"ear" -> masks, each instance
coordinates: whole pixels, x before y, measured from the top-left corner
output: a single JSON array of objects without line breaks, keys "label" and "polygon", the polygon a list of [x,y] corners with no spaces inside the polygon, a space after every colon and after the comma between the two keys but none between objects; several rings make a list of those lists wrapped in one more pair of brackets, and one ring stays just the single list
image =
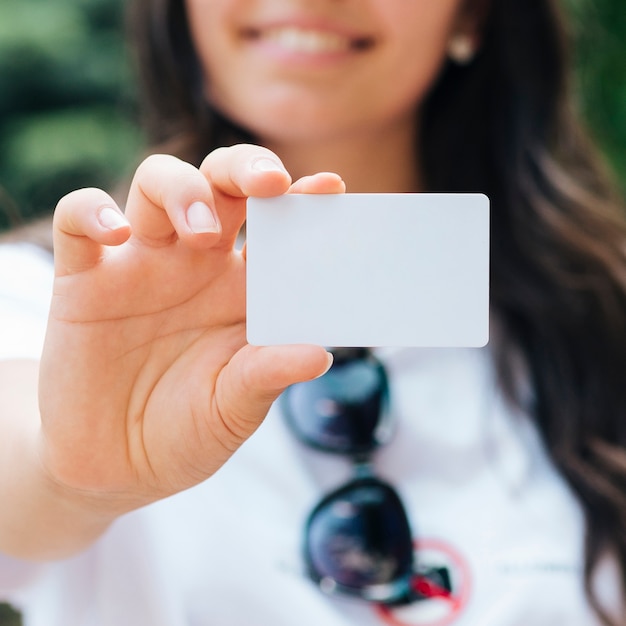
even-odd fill
[{"label": "ear", "polygon": [[491,8],[492,0],[462,0],[461,4],[448,41],[448,55],[451,60],[462,65],[469,64],[473,59],[481,44],[483,30]]}]

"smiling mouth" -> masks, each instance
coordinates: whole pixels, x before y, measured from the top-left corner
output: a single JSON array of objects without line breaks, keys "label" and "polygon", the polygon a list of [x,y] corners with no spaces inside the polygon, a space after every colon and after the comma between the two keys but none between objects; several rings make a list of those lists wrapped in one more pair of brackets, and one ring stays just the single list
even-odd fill
[{"label": "smiling mouth", "polygon": [[338,53],[352,51],[361,51],[366,50],[373,46],[374,42],[371,37],[351,37],[329,31],[291,26],[278,26],[261,30],[252,28],[244,30],[243,35],[247,40],[271,44],[290,52],[310,54]]}]

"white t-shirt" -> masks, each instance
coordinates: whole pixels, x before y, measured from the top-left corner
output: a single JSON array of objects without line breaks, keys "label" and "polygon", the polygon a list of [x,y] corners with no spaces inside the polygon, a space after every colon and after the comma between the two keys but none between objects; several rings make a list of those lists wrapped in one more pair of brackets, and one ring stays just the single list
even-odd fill
[{"label": "white t-shirt", "polygon": [[[45,564],[24,563],[0,556],[0,598],[23,610],[26,626],[408,626],[600,626],[583,593],[583,516],[579,505],[552,466],[530,421],[507,406],[496,388],[489,348],[481,349],[392,349],[378,351],[390,375],[392,410],[398,427],[393,441],[378,452],[374,463],[377,473],[398,489],[415,531],[417,560],[421,565],[447,567],[453,582],[453,599],[435,599],[385,611],[351,599],[326,597],[304,574],[300,553],[303,524],[309,511],[322,496],[352,477],[350,462],[306,448],[293,439],[275,405],[261,428],[216,475],[198,486],[120,518],[92,547],[71,559]],[[43,336],[52,274],[50,260],[33,246],[0,246],[0,358],[37,357]],[[596,585],[607,606],[618,606],[618,578],[613,561],[606,559],[596,577]]]}]

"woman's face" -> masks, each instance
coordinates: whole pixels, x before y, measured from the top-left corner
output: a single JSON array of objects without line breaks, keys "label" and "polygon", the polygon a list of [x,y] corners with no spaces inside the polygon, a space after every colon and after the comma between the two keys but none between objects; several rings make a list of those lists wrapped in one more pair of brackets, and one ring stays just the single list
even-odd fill
[{"label": "woman's face", "polygon": [[463,0],[185,0],[194,43],[205,72],[208,99],[226,115],[266,142],[342,138],[347,133],[380,129],[411,119],[416,107],[434,80],[443,62],[446,47]]}]

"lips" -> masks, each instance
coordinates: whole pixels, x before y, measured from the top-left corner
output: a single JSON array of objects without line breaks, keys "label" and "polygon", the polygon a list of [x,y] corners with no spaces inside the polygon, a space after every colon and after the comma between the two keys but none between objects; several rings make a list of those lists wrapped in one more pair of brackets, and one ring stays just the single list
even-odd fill
[{"label": "lips", "polygon": [[243,36],[250,41],[267,44],[287,52],[312,55],[319,54],[329,54],[368,49],[373,45],[373,39],[368,36],[353,36],[325,29],[287,25],[277,25],[264,28],[249,28],[243,31]]}]

